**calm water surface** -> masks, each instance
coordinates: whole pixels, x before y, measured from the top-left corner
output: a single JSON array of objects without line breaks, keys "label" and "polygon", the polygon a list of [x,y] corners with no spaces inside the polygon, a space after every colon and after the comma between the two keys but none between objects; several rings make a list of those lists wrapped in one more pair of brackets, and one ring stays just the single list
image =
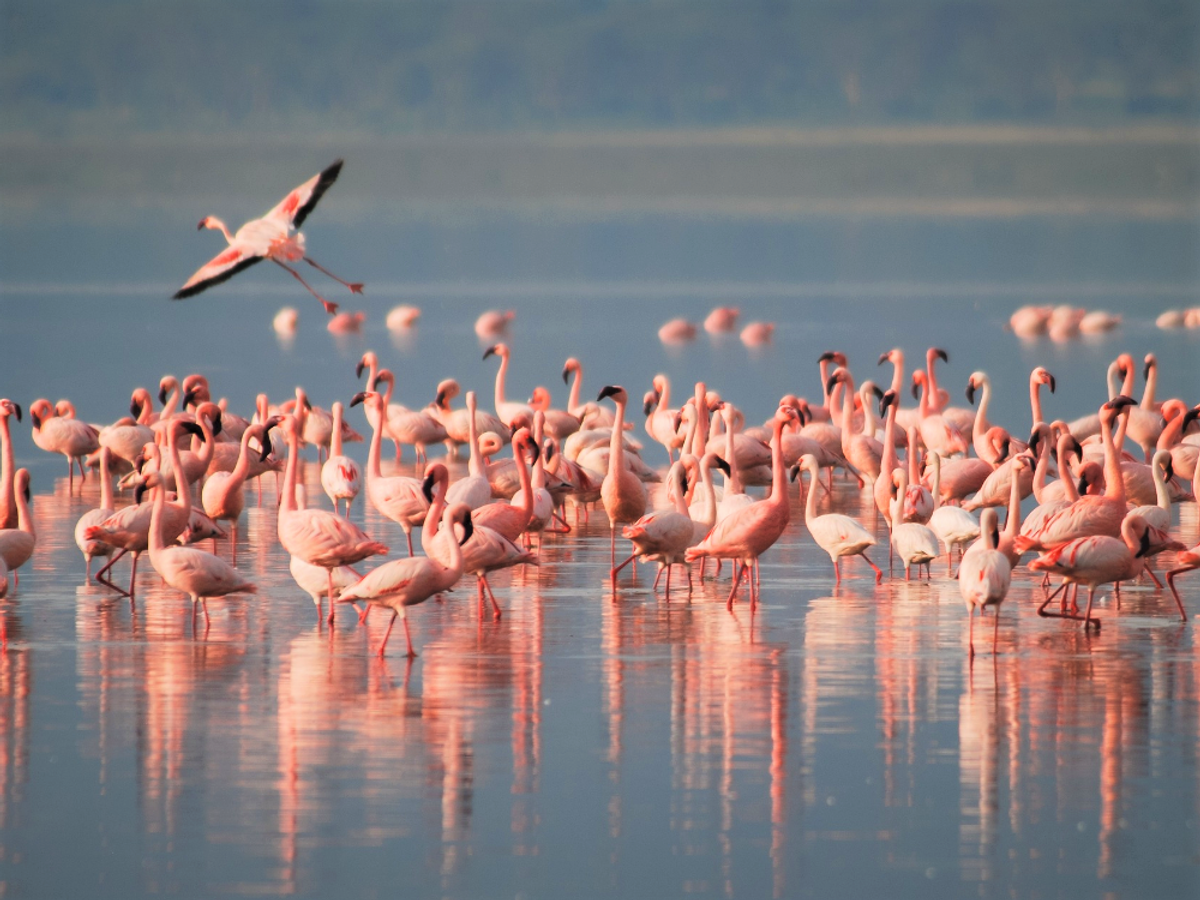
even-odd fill
[{"label": "calm water surface", "polygon": [[[25,897],[258,894],[481,897],[704,896],[1185,897],[1200,885],[1197,746],[1200,739],[1200,656],[1193,623],[1174,620],[1168,596],[1134,585],[1119,613],[1103,592],[1101,635],[1035,616],[1041,590],[1021,571],[1001,615],[999,655],[966,660],[966,618],[954,581],[873,585],[857,562],[836,592],[829,563],[796,520],[762,564],[762,606],[725,611],[726,576],[665,600],[652,594],[649,568],[609,590],[604,515],[545,545],[541,565],[495,578],[504,618],[479,615],[471,584],[412,611],[418,658],[408,663],[397,635],[385,660],[373,657],[388,617],[319,626],[310,599],[293,584],[275,536],[273,487],[245,514],[237,563],[260,585],[258,596],[213,603],[211,628],[193,631],[186,600],[145,570],[135,608],[84,581],[72,526],[99,499],[95,480],[70,495],[61,463],[31,445],[28,421],[16,430],[17,462],[33,470],[38,548],[15,594],[0,604],[9,642],[0,660],[0,893]],[[142,223],[7,225],[0,321],[6,340],[1,393],[23,402],[69,395],[89,421],[120,417],[133,387],[202,370],[240,412],[260,389],[281,398],[301,383],[321,406],[358,391],[353,364],[370,347],[398,374],[400,401],[419,406],[448,375],[490,398],[494,360],[484,362],[471,323],[487,307],[514,307],[512,397],[545,383],[562,402],[561,363],[572,354],[585,362],[585,394],[622,382],[636,398],[662,370],[683,390],[701,377],[761,422],[784,392],[817,393],[816,355],[843,348],[860,377],[890,378],[873,360],[897,344],[916,359],[931,342],[950,351],[942,377],[958,403],[971,370],[987,369],[999,393],[992,418],[1024,432],[1029,368],[1044,363],[1060,381],[1047,413],[1071,419],[1104,400],[1103,369],[1119,351],[1159,354],[1162,394],[1197,399],[1196,335],[1156,331],[1154,314],[1190,302],[1194,286],[1194,228],[1174,222],[809,222],[409,223],[382,244],[378,223],[325,229],[318,260],[368,284],[366,332],[340,341],[325,333],[317,305],[278,273],[254,271],[187,304],[163,299],[216,245],[149,212]],[[1068,345],[1019,342],[1000,327],[1016,304],[1045,299],[1124,311],[1121,331]],[[733,338],[664,349],[654,331],[674,314],[700,319],[718,301],[779,324],[774,345],[750,352]],[[403,300],[425,309],[414,333],[394,339],[381,327],[385,310]],[[301,309],[301,331],[286,345],[274,338],[269,319],[284,302]],[[838,484],[835,507],[876,525],[869,497]],[[354,517],[399,551],[400,528],[359,506]],[[1181,540],[1198,540],[1195,504],[1176,513]],[[310,451],[309,498],[320,497]],[[1182,582],[1194,608],[1200,581]]]}]

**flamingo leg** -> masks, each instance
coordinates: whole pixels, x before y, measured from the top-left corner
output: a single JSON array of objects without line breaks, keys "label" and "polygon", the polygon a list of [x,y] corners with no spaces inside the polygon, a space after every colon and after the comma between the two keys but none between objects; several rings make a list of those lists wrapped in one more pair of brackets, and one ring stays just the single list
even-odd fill
[{"label": "flamingo leg", "polygon": [[[378,654],[380,658],[383,658],[386,646],[396,619],[398,614],[394,609],[393,615],[390,621],[382,642],[379,647]],[[407,621],[405,624],[406,633],[407,635]]]},{"label": "flamingo leg", "polygon": [[994,616],[993,633],[993,656],[997,655],[998,630],[999,622],[999,613],[1000,609],[998,605]]},{"label": "flamingo leg", "polygon": [[973,603],[969,610],[969,657],[973,659],[975,653],[973,643],[973,634],[975,618],[975,607]]},{"label": "flamingo leg", "polygon": [[352,293],[359,294],[363,293],[364,284],[347,282],[319,264],[314,260],[309,257],[305,256],[304,260],[310,265],[334,280],[349,288]]},{"label": "flamingo leg", "polygon": [[1057,589],[1048,595],[1043,603],[1038,609],[1038,615],[1044,617],[1060,617],[1061,613],[1058,614],[1045,612],[1046,608],[1054,598],[1057,595],[1067,587],[1067,583],[1065,580]]},{"label": "flamingo leg", "polygon": [[414,659],[417,655],[412,643],[410,631],[407,619],[405,615],[403,622],[407,647],[407,656],[409,660]]},{"label": "flamingo leg", "polygon": [[[663,568],[664,567],[660,566],[656,575],[656,578],[652,588],[653,593],[657,593],[658,586],[661,580],[663,572]],[[668,582],[669,580],[669,573],[668,575]]]},{"label": "flamingo leg", "polygon": [[121,548],[96,574],[96,581],[114,590],[125,596],[125,591],[110,580],[104,577],[105,573],[109,571],[117,561],[129,551],[125,548]]},{"label": "flamingo leg", "polygon": [[610,579],[615,583],[618,573],[622,569],[636,558],[636,554],[629,556],[624,562],[612,568],[610,575]]},{"label": "flamingo leg", "polygon": [[499,620],[502,615],[501,609],[491,588],[486,576],[481,576],[480,581],[490,600],[493,610],[493,614],[494,620]]},{"label": "flamingo leg", "polygon": [[1098,619],[1092,619],[1091,612],[1096,588],[1093,586],[1089,586],[1087,607],[1083,619],[1086,630],[1094,621],[1099,631],[1100,623]]},{"label": "flamingo leg", "polygon": [[865,560],[875,573],[875,582],[877,585],[881,583],[883,575],[881,569],[877,566],[868,558],[865,553],[860,554],[864,560]]},{"label": "flamingo leg", "polygon": [[840,556],[839,558],[835,558],[833,562],[835,570],[835,587],[840,586],[841,579],[840,570]]},{"label": "flamingo leg", "polygon": [[1162,590],[1163,585],[1159,580],[1151,567],[1148,564],[1144,569],[1154,583],[1157,589]]},{"label": "flamingo leg", "polygon": [[727,599],[727,610],[732,611],[734,597],[743,575],[745,567],[735,563],[735,573],[732,587]]},{"label": "flamingo leg", "polygon": [[294,277],[316,298],[322,303],[323,307],[328,314],[335,315],[338,309],[338,304],[328,301],[314,290],[303,278],[300,274],[287,265],[277,259],[271,258],[274,262]]},{"label": "flamingo leg", "polygon": [[330,624],[334,624],[335,616],[334,583],[333,584],[332,568],[327,569],[328,599],[328,616],[327,620]]},{"label": "flamingo leg", "polygon": [[1187,617],[1179,594],[1174,582],[1177,575],[1194,570],[1198,566],[1187,566],[1168,571],[1166,574],[1166,580],[1176,602],[1181,616],[1181,620],[1186,621]]}]

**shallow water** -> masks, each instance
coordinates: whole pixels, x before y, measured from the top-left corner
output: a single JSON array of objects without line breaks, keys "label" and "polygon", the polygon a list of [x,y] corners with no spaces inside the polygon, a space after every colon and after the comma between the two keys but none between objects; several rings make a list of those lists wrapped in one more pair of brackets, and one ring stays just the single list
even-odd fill
[{"label": "shallow water", "polygon": [[[136,608],[84,580],[72,526],[99,498],[94,480],[69,494],[62,464],[31,445],[28,422],[16,428],[17,462],[33,470],[38,549],[14,595],[0,604],[9,642],[0,662],[0,893],[16,896],[263,894],[501,896],[1189,896],[1197,887],[1199,687],[1194,623],[1179,624],[1168,595],[1133,585],[1118,612],[1104,590],[1100,635],[1035,614],[1042,590],[1022,571],[1001,612],[998,654],[990,652],[990,621],[976,634],[980,655],[968,663],[965,614],[956,586],[936,564],[932,583],[871,582],[856,561],[841,588],[797,517],[762,562],[762,606],[725,608],[728,578],[654,596],[649,568],[608,588],[608,530],[600,512],[571,534],[547,539],[540,567],[495,577],[503,618],[478,611],[470,583],[411,612],[418,659],[408,663],[397,632],[383,661],[373,657],[388,616],[322,627],[274,539],[273,490],[244,516],[237,563],[260,585],[256,597],[213,602],[211,625],[193,630],[187,602],[143,569]],[[117,419],[133,387],[200,370],[244,413],[260,389],[280,399],[301,383],[320,406],[355,393],[354,362],[371,347],[397,372],[401,402],[424,404],[448,375],[489,399],[494,371],[470,325],[486,307],[515,308],[510,396],[526,397],[536,383],[565,398],[558,374],[567,355],[584,360],[586,395],[620,382],[637,398],[660,370],[684,393],[700,377],[761,422],[785,392],[817,394],[816,355],[843,348],[860,377],[890,378],[873,360],[893,345],[906,347],[912,365],[932,342],[951,354],[940,375],[958,403],[971,370],[988,370],[998,391],[993,419],[1026,430],[1028,370],[1043,363],[1059,378],[1047,414],[1072,419],[1104,400],[1103,369],[1119,351],[1159,354],[1162,396],[1195,397],[1197,335],[1155,330],[1158,310],[1187,304],[1195,288],[1191,222],[763,222],[621,219],[600,223],[428,222],[402,228],[392,256],[374,256],[365,333],[337,340],[325,332],[317,304],[279,273],[254,271],[186,304],[163,299],[214,244],[149,221],[111,231],[92,224],[9,225],[0,318],[6,340],[3,394],[23,402],[69,395],[89,421]],[[1001,327],[1016,304],[1043,300],[1109,308],[1128,317],[1117,333],[1069,344],[1021,343]],[[718,301],[779,325],[773,345],[750,351],[732,337],[664,348],[654,331],[675,314],[699,319]],[[326,229],[320,261],[355,278],[363,244],[382,254],[375,224]],[[381,327],[386,309],[403,300],[424,308],[416,331],[395,339]],[[294,341],[277,341],[269,317],[285,302],[302,311]],[[839,483],[834,506],[874,524],[869,498]],[[402,553],[401,530],[358,506],[354,518]],[[43,244],[47,236],[79,246],[79,256],[55,269]],[[1196,506],[1178,512],[1180,539],[1197,541]],[[309,498],[321,496],[309,462]],[[1183,589],[1194,606],[1200,578]]]}]

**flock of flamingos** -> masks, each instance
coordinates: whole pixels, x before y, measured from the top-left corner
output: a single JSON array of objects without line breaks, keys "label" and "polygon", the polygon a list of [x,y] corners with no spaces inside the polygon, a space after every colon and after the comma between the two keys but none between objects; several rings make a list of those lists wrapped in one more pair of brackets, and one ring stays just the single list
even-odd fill
[{"label": "flock of flamingos", "polygon": [[[479,605],[502,615],[487,578],[493,570],[538,563],[535,547],[600,504],[610,524],[610,580],[632,561],[655,562],[669,602],[673,568],[683,567],[690,595],[694,572],[705,579],[708,560],[731,562],[730,609],[744,584],[752,609],[758,598],[758,563],[798,515],[841,581],[843,563],[860,556],[880,583],[884,552],[889,570],[932,577],[932,565],[943,553],[969,612],[969,649],[973,656],[975,612],[994,606],[993,651],[1000,608],[1021,558],[1047,588],[1039,613],[1101,627],[1092,610],[1097,588],[1143,577],[1155,580],[1154,556],[1176,553],[1165,578],[1183,619],[1187,617],[1174,579],[1200,565],[1200,545],[1189,549],[1171,535],[1171,505],[1197,496],[1200,429],[1189,433],[1200,412],[1180,399],[1156,400],[1157,364],[1152,353],[1143,359],[1144,395],[1133,400],[1139,365],[1126,353],[1109,365],[1109,400],[1095,413],[1072,422],[1044,420],[1039,391],[1056,389],[1053,375],[1040,366],[1030,373],[1031,428],[1009,430],[988,420],[991,385],[985,372],[972,373],[966,391],[972,407],[952,406],[935,373],[946,352],[933,347],[909,380],[900,348],[878,358],[893,369],[889,390],[857,385],[845,355],[833,350],[820,356],[821,397],[784,396],[766,425],[749,428],[738,410],[699,382],[686,402],[674,407],[665,375],[641,399],[647,445],[636,436],[626,388],[610,384],[585,403],[579,360],[568,360],[561,376],[573,382],[567,407],[554,409],[544,388],[523,404],[505,399],[508,345],[496,342],[483,356],[499,358],[492,410],[479,409],[473,391],[457,409],[458,382],[443,381],[430,405],[412,409],[391,401],[395,377],[368,351],[357,366],[366,386],[347,405],[362,406],[371,434],[365,474],[343,451],[342,442],[362,438],[348,426],[342,401],[320,410],[297,388],[295,398],[275,407],[262,394],[249,420],[214,401],[203,375],[161,379],[158,411],[147,389],[133,391],[129,416],[101,428],[78,418],[70,401],[35,400],[27,409],[37,447],[66,456],[71,480],[99,469],[101,504],[81,517],[74,532],[90,578],[93,559],[105,560],[96,581],[134,601],[138,561],[145,552],[158,575],[208,613],[207,599],[257,590],[236,568],[236,538],[248,482],[273,472],[277,486],[278,536],[295,579],[332,621],[337,603],[387,607],[393,616],[377,652],[383,656],[396,617],[403,619],[409,657],[415,655],[405,611],[474,574]],[[199,225],[223,231],[230,246],[196,273],[175,296],[189,297],[266,258],[289,270],[333,314],[337,307],[319,295],[286,263],[303,260],[336,278],[308,258],[298,227],[340,172],[340,160],[233,234],[211,215]],[[21,404],[0,398],[0,598],[9,593],[36,546],[27,469],[15,469],[10,420],[24,421]],[[363,486],[368,504],[403,530],[408,550],[360,575],[352,566],[391,551],[350,519]],[[399,461],[404,444],[425,464],[427,447],[443,442],[452,455],[468,449],[467,474],[452,481],[447,464],[430,461],[419,478],[382,471],[385,438]],[[821,511],[835,478],[849,478],[871,493],[887,536],[836,510]],[[301,451],[316,444],[322,485],[332,509],[309,505],[298,472]],[[129,555],[132,569],[124,587],[113,576],[115,563]],[[801,481],[802,511],[791,506],[789,481]],[[660,508],[652,509],[650,484],[664,481]],[[1032,493],[1039,504],[1022,521],[1021,502]],[[733,328],[734,310],[716,310],[713,315]],[[618,562],[618,530],[631,553]],[[131,503],[117,507],[116,478]],[[1087,587],[1086,606],[1080,611],[1078,586]],[[229,529],[228,558],[217,554]],[[904,406],[909,388],[918,404]]]}]

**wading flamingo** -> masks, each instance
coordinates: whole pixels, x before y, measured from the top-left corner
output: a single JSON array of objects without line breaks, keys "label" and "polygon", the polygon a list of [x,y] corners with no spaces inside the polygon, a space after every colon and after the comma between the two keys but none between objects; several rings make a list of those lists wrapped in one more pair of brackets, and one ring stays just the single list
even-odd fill
[{"label": "wading flamingo", "polygon": [[1011,581],[1011,567],[1008,560],[997,548],[999,542],[998,517],[995,509],[988,507],[982,513],[979,527],[984,541],[983,546],[972,547],[962,558],[958,577],[959,589],[969,614],[969,656],[974,657],[973,633],[976,607],[982,612],[986,606],[995,606],[993,630],[993,654],[996,653],[998,632],[999,606],[1006,597]]}]

